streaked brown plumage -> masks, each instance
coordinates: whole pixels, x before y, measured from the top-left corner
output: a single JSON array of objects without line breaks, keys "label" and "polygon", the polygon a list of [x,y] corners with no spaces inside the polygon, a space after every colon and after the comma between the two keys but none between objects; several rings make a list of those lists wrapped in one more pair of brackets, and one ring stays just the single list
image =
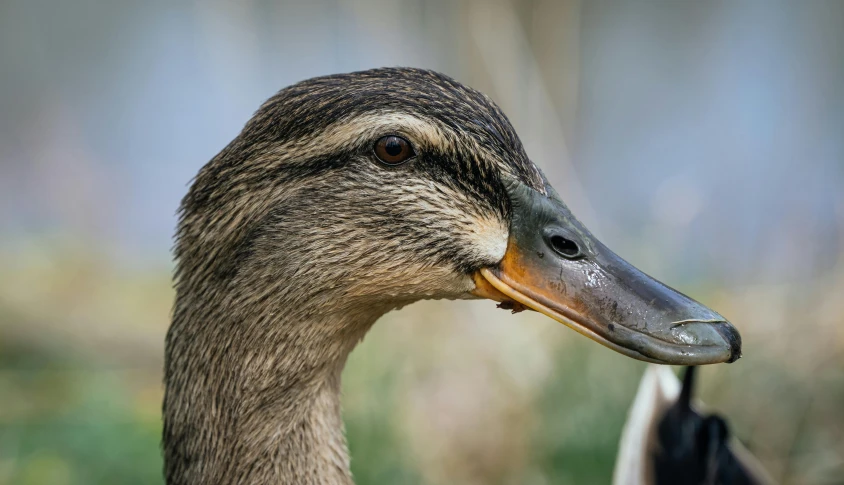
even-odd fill
[{"label": "streaked brown plumage", "polygon": [[[176,306],[167,344],[164,448],[168,483],[346,483],[350,481],[339,407],[340,373],[349,352],[381,314],[422,298],[458,298],[472,290],[471,270],[500,260],[506,244],[508,204],[499,174],[503,170],[540,189],[541,177],[530,161],[505,116],[487,97],[430,70],[386,69],[308,80],[284,90],[263,105],[240,135],[200,171],[183,202],[177,240]],[[407,167],[381,167],[371,159],[372,140],[387,132],[400,133],[414,141],[425,160]],[[477,238],[490,239],[498,246],[489,248]]]},{"label": "streaked brown plumage", "polygon": [[[666,363],[710,363],[735,360],[740,353],[738,335],[722,317],[632,268],[598,242],[571,214],[526,154],[507,118],[488,97],[445,76],[426,70],[393,68],[315,78],[286,88],[264,104],[240,134],[200,171],[182,203],[176,243],[176,300],[165,353],[164,447],[166,480],[170,484],[348,484],[352,483],[340,412],[340,378],[348,354],[382,314],[421,299],[486,297],[536,309],[633,358]],[[411,144],[417,157],[398,165],[380,163],[372,149],[383,136],[400,136]],[[507,273],[514,263],[523,282]]]}]

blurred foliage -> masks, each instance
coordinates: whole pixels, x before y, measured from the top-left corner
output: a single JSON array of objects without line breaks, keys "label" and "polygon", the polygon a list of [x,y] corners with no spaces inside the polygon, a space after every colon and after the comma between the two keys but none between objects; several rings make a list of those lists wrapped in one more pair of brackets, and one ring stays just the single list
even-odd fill
[{"label": "blurred foliage", "polygon": [[[90,368],[90,363],[64,355],[57,355],[19,346],[0,345],[0,395],[4,396],[0,411],[0,483],[25,485],[104,484],[147,484],[162,483],[159,447],[160,435],[160,419],[158,415],[158,385],[151,389],[139,389],[131,374]],[[144,392],[157,398],[149,400],[138,394]]]},{"label": "blurred foliage", "polygon": [[[509,315],[486,302],[423,302],[383,317],[351,357],[344,375],[344,410],[353,471],[359,483],[498,484],[610,483],[620,432],[644,365],[608,351],[538,314]],[[160,364],[162,338],[172,297],[168,271],[136,270],[86,266],[84,256],[65,256],[33,266],[34,257],[3,261],[7,270],[0,281],[0,484],[51,484],[161,483],[160,428],[161,379]],[[700,286],[695,293],[741,323],[747,356],[734,365],[707,367],[703,373],[701,399],[729,418],[735,432],[782,483],[811,484],[837,483],[843,471],[844,365],[840,324],[844,305],[828,303],[844,286],[839,270],[806,292],[793,291],[784,307],[770,308],[783,298],[781,287],[725,292]],[[34,270],[44,283],[75,279],[75,284],[32,285],[23,291],[13,283]],[[104,304],[104,295],[118,302],[137,301],[145,305]],[[63,313],[69,302],[96,302]],[[783,327],[760,307],[780,315]]]},{"label": "blurred foliage", "polygon": [[[190,177],[240,129],[255,108],[277,89],[306,77],[385,65],[412,65],[437,69],[491,95],[511,119],[528,152],[578,216],[607,244],[638,266],[719,310],[742,330],[745,357],[734,365],[708,367],[702,373],[701,399],[728,418],[734,430],[782,484],[833,484],[844,478],[844,203],[842,196],[842,85],[842,2],[708,2],[535,0],[196,2],[8,0],[0,4],[0,422],[0,485],[161,483],[160,426],[162,345],[172,302],[169,257],[176,208]],[[344,375],[344,410],[353,471],[360,484],[608,484],[619,434],[644,366],[609,351],[538,315],[509,316],[486,302],[430,302],[387,315],[353,354]],[[385,23],[385,10],[398,15]]]}]

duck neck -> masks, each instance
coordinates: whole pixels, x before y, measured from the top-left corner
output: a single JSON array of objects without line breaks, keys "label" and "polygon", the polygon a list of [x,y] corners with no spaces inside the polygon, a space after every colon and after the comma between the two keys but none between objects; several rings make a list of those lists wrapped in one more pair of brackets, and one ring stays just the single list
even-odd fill
[{"label": "duck neck", "polygon": [[165,367],[164,439],[165,471],[168,484],[224,483],[273,484],[292,483],[312,485],[352,483],[340,407],[341,373],[349,354],[373,323],[387,309],[320,313],[312,309],[297,309],[279,317],[279,312],[264,312],[252,318],[241,319],[233,318],[197,321],[190,314],[202,305],[179,305],[178,299],[173,322],[168,334]]}]

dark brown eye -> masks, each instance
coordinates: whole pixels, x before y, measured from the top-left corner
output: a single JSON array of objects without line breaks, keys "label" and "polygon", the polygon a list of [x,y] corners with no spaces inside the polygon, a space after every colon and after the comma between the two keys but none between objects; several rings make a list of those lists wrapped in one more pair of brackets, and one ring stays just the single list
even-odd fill
[{"label": "dark brown eye", "polygon": [[405,139],[398,136],[391,135],[382,137],[375,143],[374,152],[377,158],[382,162],[386,164],[393,165],[399,164],[404,162],[415,156],[415,152],[409,142]]}]

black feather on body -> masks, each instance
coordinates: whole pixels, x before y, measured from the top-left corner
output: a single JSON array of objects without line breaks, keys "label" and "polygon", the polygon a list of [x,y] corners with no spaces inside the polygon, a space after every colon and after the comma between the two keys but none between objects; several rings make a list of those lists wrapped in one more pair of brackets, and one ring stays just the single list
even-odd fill
[{"label": "black feather on body", "polygon": [[702,415],[690,407],[696,367],[687,367],[680,397],[665,413],[658,425],[657,432],[658,447],[652,455],[655,485],[753,485],[760,483],[753,479],[750,473],[739,461],[729,446],[730,433],[726,421],[718,415]]}]

